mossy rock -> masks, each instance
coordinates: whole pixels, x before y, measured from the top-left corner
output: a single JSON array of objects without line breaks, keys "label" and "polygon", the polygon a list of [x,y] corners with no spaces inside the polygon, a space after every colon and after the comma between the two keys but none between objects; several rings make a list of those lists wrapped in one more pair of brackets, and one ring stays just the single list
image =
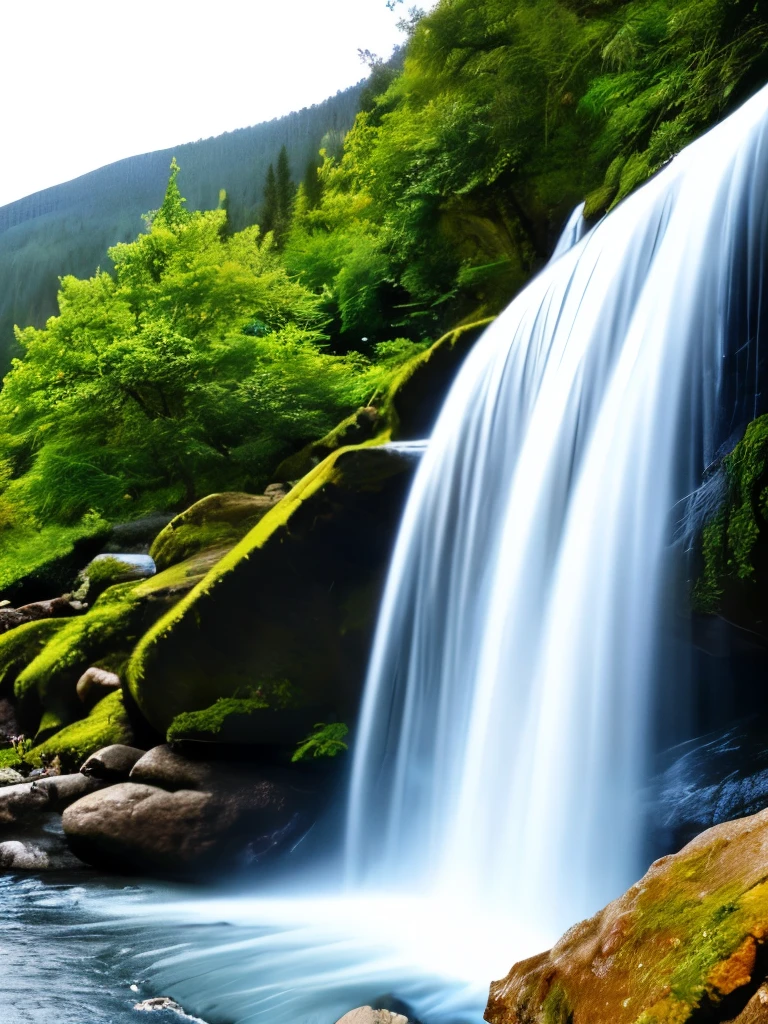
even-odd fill
[{"label": "mossy rock", "polygon": [[[85,709],[76,694],[76,683],[84,671],[93,665],[120,672],[142,633],[206,575],[216,560],[209,557],[198,556],[146,580],[109,587],[85,615],[57,622],[55,630],[49,622],[30,623],[0,638],[0,663],[4,646],[9,646],[8,661],[16,645],[23,667],[15,673],[14,690],[19,718],[27,734],[36,735],[39,742],[83,716]],[[14,633],[30,638],[28,645],[14,641]]]},{"label": "mossy rock", "polygon": [[[122,690],[117,690],[103,698],[86,717],[59,729],[55,734],[33,747],[24,754],[24,763],[35,767],[50,763],[57,755],[65,771],[76,771],[91,754],[111,744],[132,745],[134,734]],[[21,766],[23,762],[14,749],[0,750],[0,768]]]},{"label": "mossy rock", "polygon": [[20,672],[38,656],[44,648],[66,624],[66,619],[44,619],[27,623],[0,635],[0,696],[11,696],[15,681]]},{"label": "mossy rock", "polygon": [[206,550],[217,549],[223,553],[232,548],[276,503],[278,496],[255,495],[235,492],[208,495],[174,518],[159,534],[153,542],[150,553],[160,571]]},{"label": "mossy rock", "polygon": [[326,708],[345,721],[354,717],[363,680],[375,615],[396,528],[413,469],[413,462],[385,448],[360,446],[339,449],[301,480],[212,571],[207,578],[143,636],[130,660],[126,679],[138,707],[153,728],[164,734],[179,715],[211,708],[222,697],[251,697],[256,690],[285,679],[290,683],[297,708]]},{"label": "mossy rock", "polygon": [[281,462],[274,475],[277,481],[295,481],[304,476],[340,447],[384,443],[391,440],[419,440],[429,436],[448,390],[464,358],[484,330],[495,318],[491,317],[457,327],[443,336],[427,349],[407,361],[396,373],[385,394],[374,400],[374,405],[359,409],[322,438]]},{"label": "mossy rock", "polygon": [[768,810],[752,817],[724,823],[705,832],[677,854],[655,862],[643,879],[593,918],[575,926],[550,951],[515,965],[504,980],[492,983],[485,1019],[492,1024],[507,1024],[523,1020],[530,1024],[566,1024],[571,1021],[593,1024],[684,1024],[696,1021],[755,1022],[766,1018],[751,1012],[767,993],[761,986],[768,969]]},{"label": "mossy rock", "polygon": [[247,698],[229,697],[219,698],[213,705],[200,711],[184,712],[175,717],[167,732],[167,742],[186,744],[190,742],[234,746],[256,746],[268,748],[287,748],[292,752],[300,738],[310,731],[318,718],[323,716],[327,708],[315,708],[280,706],[291,701],[275,700],[267,691],[264,696]]}]

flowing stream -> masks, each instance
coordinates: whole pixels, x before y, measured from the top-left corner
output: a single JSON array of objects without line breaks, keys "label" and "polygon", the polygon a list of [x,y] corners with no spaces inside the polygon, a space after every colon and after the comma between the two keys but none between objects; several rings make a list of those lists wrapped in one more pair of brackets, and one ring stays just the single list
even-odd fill
[{"label": "flowing stream", "polygon": [[330,867],[324,880],[310,866],[263,892],[194,896],[176,889],[121,901],[113,891],[92,896],[89,912],[110,922],[111,935],[141,934],[142,943],[124,943],[145,995],[166,991],[210,1023],[330,1024],[353,1006],[393,996],[426,1023],[480,1022],[489,981],[624,890],[644,870],[648,777],[659,734],[685,738],[693,704],[675,598],[689,571],[684,546],[675,541],[686,504],[721,445],[762,408],[758,384],[764,327],[762,297],[768,205],[768,91],[764,90],[678,157],[582,238],[579,211],[552,260],[477,342],[452,388],[425,452],[404,514],[382,605],[356,740],[343,871]]}]

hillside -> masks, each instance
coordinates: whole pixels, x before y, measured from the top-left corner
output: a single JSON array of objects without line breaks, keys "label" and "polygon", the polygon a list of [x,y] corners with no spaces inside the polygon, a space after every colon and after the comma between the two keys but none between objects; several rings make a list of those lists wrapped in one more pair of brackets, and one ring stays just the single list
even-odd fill
[{"label": "hillside", "polygon": [[338,146],[357,114],[363,82],[321,103],[275,120],[203,140],[118,161],[73,180],[42,191],[0,208],[0,372],[6,372],[13,340],[13,323],[41,325],[56,312],[57,279],[64,274],[87,276],[99,265],[107,265],[106,250],[117,242],[133,239],[142,227],[141,214],[160,205],[165,190],[170,162],[174,154],[182,168],[180,184],[192,210],[216,207],[220,188],[228,191],[230,220],[236,229],[255,219],[262,200],[266,170],[285,144],[295,179],[300,180],[308,161],[316,156],[326,136],[331,147]]}]

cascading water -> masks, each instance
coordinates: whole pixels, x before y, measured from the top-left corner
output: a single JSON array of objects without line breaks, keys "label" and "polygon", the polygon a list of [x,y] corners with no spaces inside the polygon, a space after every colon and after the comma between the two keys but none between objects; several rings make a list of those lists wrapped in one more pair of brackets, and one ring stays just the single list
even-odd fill
[{"label": "cascading water", "polygon": [[664,641],[669,619],[667,596],[686,563],[672,543],[681,500],[697,487],[717,447],[758,410],[768,209],[768,89],[679,156],[575,245],[563,249],[490,328],[469,356],[444,406],[409,497],[383,601],[357,737],[349,807],[346,893],[164,907],[165,918],[258,925],[264,932],[166,956],[153,973],[201,1013],[239,1021],[332,1023],[341,1011],[389,990],[409,1000],[423,1021],[479,1020],[489,979],[618,893],[642,871],[642,802],[659,700],[656,683],[674,692],[683,732],[689,695],[684,671]]}]

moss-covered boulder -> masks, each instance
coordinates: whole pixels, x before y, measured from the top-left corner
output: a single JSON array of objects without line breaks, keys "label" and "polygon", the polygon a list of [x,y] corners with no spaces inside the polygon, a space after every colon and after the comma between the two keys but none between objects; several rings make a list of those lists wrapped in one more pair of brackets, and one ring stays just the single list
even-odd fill
[{"label": "moss-covered boulder", "polygon": [[223,696],[241,699],[263,697],[271,709],[304,709],[312,714],[298,717],[294,743],[306,735],[306,721],[348,720],[355,711],[363,679],[377,603],[401,509],[414,463],[384,447],[340,448],[297,484],[213,570],[206,579],[142,637],[128,666],[127,679],[138,708],[157,731],[165,732],[181,714],[209,709]]},{"label": "moss-covered boulder", "polygon": [[120,672],[141,634],[206,575],[216,560],[210,554],[202,554],[144,581],[122,584],[108,588],[86,614],[70,619],[31,623],[0,636],[0,677],[12,682],[18,715],[26,734],[42,741],[83,716],[85,709],[77,694],[77,682],[87,669],[94,666]]},{"label": "moss-covered boulder", "polygon": [[359,409],[320,440],[309,445],[283,461],[276,470],[275,479],[282,481],[297,481],[340,447],[398,440],[419,440],[429,436],[450,385],[467,353],[493,318],[487,318],[457,327],[443,336],[428,348],[407,361],[396,373],[384,394],[376,397],[372,405]]},{"label": "moss-covered boulder", "polygon": [[205,550],[220,550],[222,554],[233,547],[280,500],[284,492],[273,490],[269,494],[257,495],[235,492],[208,495],[171,520],[155,539],[149,553],[161,571]]},{"label": "moss-covered boulder", "polygon": [[768,973],[768,810],[754,816],[719,825],[703,833],[677,854],[655,862],[640,882],[594,917],[572,928],[552,950],[517,964],[503,980],[492,983],[485,1019],[492,1024],[685,1024],[689,1022],[755,1022],[765,1020],[768,988],[762,987]]}]

